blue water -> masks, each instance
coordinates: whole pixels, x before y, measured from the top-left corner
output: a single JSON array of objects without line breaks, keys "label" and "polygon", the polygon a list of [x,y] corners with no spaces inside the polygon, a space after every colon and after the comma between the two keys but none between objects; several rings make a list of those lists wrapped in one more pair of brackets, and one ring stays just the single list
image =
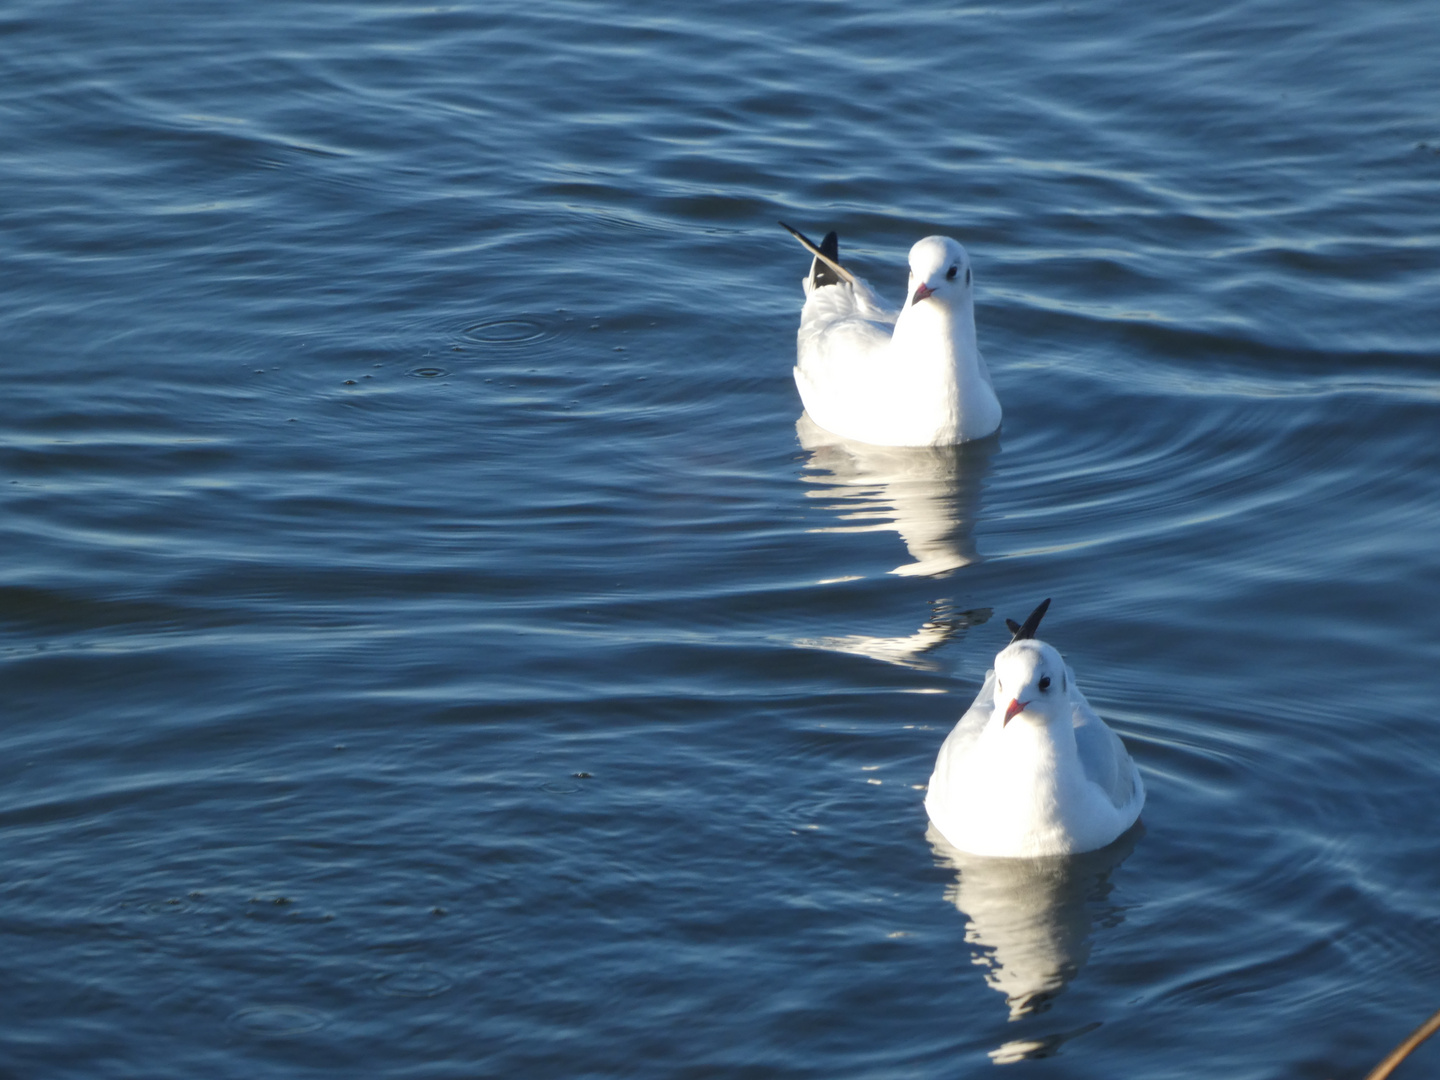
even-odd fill
[{"label": "blue water", "polygon": [[[920,3],[660,4],[72,3],[16,0],[0,12],[0,902],[0,1074],[21,1077],[961,1077],[1357,1077],[1440,1003],[1440,684],[1440,79],[1440,21],[1428,3]],[[922,794],[936,751],[1018,619],[1049,595],[1045,633],[1134,753],[1150,793],[1142,832],[1095,858],[1026,867],[960,866],[927,837]],[[807,258],[774,221],[839,234],[846,262],[898,302],[910,243],[937,230],[963,240],[975,263],[979,336],[1006,411],[999,439],[955,452],[887,454],[817,444],[802,422],[790,370]],[[1426,1046],[1397,1077],[1440,1071],[1440,1048]]]}]

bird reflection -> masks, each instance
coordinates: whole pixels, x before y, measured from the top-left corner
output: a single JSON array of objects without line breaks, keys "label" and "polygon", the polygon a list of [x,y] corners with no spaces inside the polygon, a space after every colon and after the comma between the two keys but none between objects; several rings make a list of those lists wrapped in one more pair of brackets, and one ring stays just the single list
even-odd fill
[{"label": "bird reflection", "polygon": [[913,561],[890,571],[902,575],[937,576],[982,560],[972,537],[991,457],[999,448],[998,436],[956,446],[920,448],[882,447],[848,440],[825,431],[803,413],[797,424],[797,436],[809,456],[804,480],[817,485],[809,497],[827,500],[827,508],[836,511],[845,524],[820,528],[821,532],[898,531]]},{"label": "bird reflection", "polygon": [[931,601],[931,616],[917,631],[905,636],[887,637],[858,634],[796,639],[795,646],[861,655],[886,662],[923,670],[941,671],[940,663],[928,655],[972,626],[984,624],[994,612],[991,608],[957,611],[944,600]]},{"label": "bird reflection", "polygon": [[[1093,924],[1113,927],[1123,921],[1123,909],[1108,899],[1112,889],[1109,877],[1129,855],[1144,829],[1139,824],[1103,850],[1077,855],[1029,859],[984,857],[966,854],[951,846],[932,825],[927,834],[938,863],[958,871],[955,881],[944,894],[967,919],[966,940],[975,950],[973,962],[985,969],[986,983],[1005,996],[1012,1021],[1045,1011],[1076,975],[1089,957]],[[1052,1054],[1059,1043],[1088,1029],[1009,1043],[991,1054],[997,1062]]]}]

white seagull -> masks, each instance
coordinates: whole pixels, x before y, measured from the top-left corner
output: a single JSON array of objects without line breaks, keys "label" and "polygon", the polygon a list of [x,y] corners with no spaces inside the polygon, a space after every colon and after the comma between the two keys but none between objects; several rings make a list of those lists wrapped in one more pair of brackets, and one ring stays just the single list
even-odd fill
[{"label": "white seagull", "polygon": [[924,803],[932,823],[950,844],[970,854],[1006,857],[1034,857],[1083,853],[1107,846],[1135,825],[1146,798],[1142,780],[1121,739],[1096,715],[1075,684],[1074,675],[1055,649],[1033,637],[1050,602],[1047,598],[1021,626],[1006,620],[1015,637],[998,655],[979,696],[942,744]]},{"label": "white seagull", "polygon": [[886,307],[867,284],[839,264],[837,234],[831,231],[819,246],[781,222],[815,257],[803,284],[806,299],[802,312],[794,377],[807,413],[819,426],[847,438],[883,446],[941,446],[984,438],[999,429],[1002,412],[986,365],[978,349],[974,319],[972,271],[966,250],[952,238],[934,235],[917,241],[909,252],[910,277],[905,303],[898,313]]}]

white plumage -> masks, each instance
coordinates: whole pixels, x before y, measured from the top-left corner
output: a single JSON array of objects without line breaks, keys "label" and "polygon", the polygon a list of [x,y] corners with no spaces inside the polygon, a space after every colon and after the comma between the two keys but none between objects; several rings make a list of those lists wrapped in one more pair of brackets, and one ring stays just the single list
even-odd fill
[{"label": "white plumage", "polygon": [[976,341],[972,270],[966,250],[952,238],[932,235],[917,242],[909,251],[910,277],[904,306],[897,312],[885,306],[867,284],[840,266],[833,232],[820,248],[790,229],[816,256],[804,283],[806,299],[798,333],[795,380],[807,413],[819,426],[852,440],[887,446],[941,446],[974,440],[993,434],[1001,424],[1001,408]]},{"label": "white plumage", "polygon": [[1075,683],[1074,674],[1052,647],[1033,638],[1035,629],[1048,606],[1048,599],[1033,613],[1006,648],[1000,652],[977,698],[941,746],[924,805],[935,827],[957,849],[981,856],[1028,857],[1082,853],[1108,846],[1135,824],[1146,798],[1142,780],[1122,741],[1094,712]]}]

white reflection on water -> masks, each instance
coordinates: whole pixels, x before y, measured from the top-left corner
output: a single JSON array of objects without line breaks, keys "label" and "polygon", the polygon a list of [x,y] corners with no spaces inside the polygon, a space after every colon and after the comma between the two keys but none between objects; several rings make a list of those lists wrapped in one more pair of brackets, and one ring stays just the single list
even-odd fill
[{"label": "white reflection on water", "polygon": [[870,658],[921,670],[938,671],[943,669],[941,664],[927,655],[968,628],[986,622],[994,611],[990,607],[956,612],[945,600],[932,601],[930,618],[910,635],[890,637],[858,634],[795,639],[796,647],[820,649],[866,656]]},{"label": "white reflection on water", "polygon": [[894,568],[890,573],[923,576],[942,575],[982,560],[972,537],[990,460],[999,447],[998,436],[956,447],[914,448],[881,447],[844,439],[824,430],[803,413],[796,425],[800,444],[810,454],[803,479],[817,486],[806,495],[824,500],[845,524],[823,527],[816,532],[898,531],[913,561]]},{"label": "white reflection on water", "polygon": [[[1138,825],[1107,848],[1081,855],[1028,859],[990,858],[966,854],[953,847],[931,825],[927,834],[938,863],[958,871],[955,882],[946,889],[945,897],[967,918],[966,941],[974,948],[973,962],[985,969],[986,983],[1005,996],[1012,1021],[1044,1011],[1080,971],[1090,956],[1094,923],[1112,927],[1123,921],[1124,909],[1109,900],[1111,874],[1129,855],[1144,829]],[[993,1053],[997,1061],[1044,1055],[1075,1033],[1010,1042]]]}]

